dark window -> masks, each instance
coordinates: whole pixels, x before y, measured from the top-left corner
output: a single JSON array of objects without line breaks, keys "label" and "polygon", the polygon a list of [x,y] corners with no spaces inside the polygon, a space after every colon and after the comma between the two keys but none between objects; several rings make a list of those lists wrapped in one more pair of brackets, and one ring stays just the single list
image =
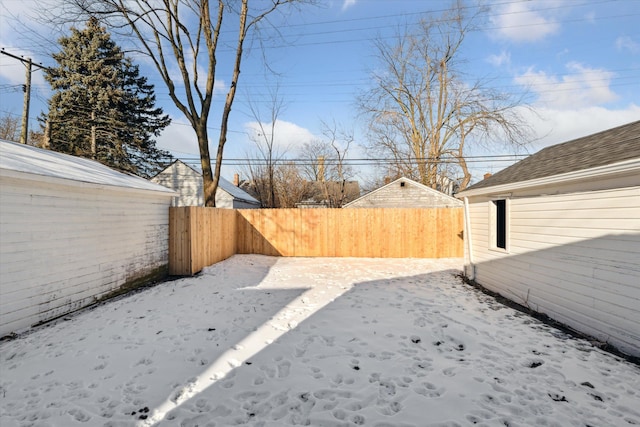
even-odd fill
[{"label": "dark window", "polygon": [[493,201],[496,209],[496,248],[506,249],[506,200],[502,199]]}]

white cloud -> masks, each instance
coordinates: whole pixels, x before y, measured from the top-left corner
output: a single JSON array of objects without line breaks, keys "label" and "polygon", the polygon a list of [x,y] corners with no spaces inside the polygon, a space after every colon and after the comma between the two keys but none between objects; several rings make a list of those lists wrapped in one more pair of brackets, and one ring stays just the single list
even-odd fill
[{"label": "white cloud", "polygon": [[[57,37],[51,35],[51,30],[45,27],[34,18],[34,10],[38,10],[38,2],[33,0],[26,0],[22,1],[14,1],[0,2],[0,44],[6,52],[14,55],[32,59],[35,64],[51,60],[42,45],[56,46]],[[5,55],[0,55],[0,78],[5,79],[8,84],[25,84],[25,66],[18,60]],[[42,72],[37,72],[37,67],[32,67],[32,85],[46,85]],[[25,45],[37,47],[38,52],[20,47]]]},{"label": "white cloud", "polygon": [[23,0],[25,1],[9,1],[0,3],[0,37],[4,43],[14,35],[16,27],[12,24],[20,20],[34,8],[34,1]]},{"label": "white cloud", "polygon": [[[0,57],[0,76],[8,81],[9,84],[25,84],[25,66],[18,60],[3,54]],[[15,48],[9,48],[4,51],[17,56],[27,58],[31,56],[30,52],[29,52]],[[37,78],[36,73],[32,74],[32,79]]]},{"label": "white cloud", "polygon": [[172,122],[161,134],[157,139],[157,147],[161,149],[170,151],[174,156],[182,158],[189,157],[195,157],[199,158],[199,151],[196,134],[191,125],[184,119],[177,119],[172,116]]},{"label": "white cloud", "polygon": [[511,63],[511,58],[510,53],[503,50],[499,55],[492,54],[487,58],[487,62],[496,67],[500,67],[504,65],[509,66]]},{"label": "white cloud", "polygon": [[[274,141],[275,149],[280,153],[296,151],[306,143],[313,141],[318,138],[312,132],[307,129],[290,122],[282,120],[276,120],[274,128]],[[250,137],[262,142],[262,128],[266,132],[271,132],[271,123],[263,123],[261,128],[259,123],[254,121],[245,123],[245,128]]]},{"label": "white cloud", "polygon": [[625,108],[619,109],[609,109],[601,107],[591,107],[569,110],[549,108],[536,108],[534,112],[524,110],[523,115],[527,118],[527,122],[531,125],[538,139],[532,143],[528,150],[533,153],[544,147],[560,143],[625,124],[640,119],[640,105],[632,104]]},{"label": "white cloud", "polygon": [[515,78],[516,82],[529,88],[531,92],[538,95],[537,104],[547,108],[562,109],[571,109],[591,107],[600,105],[616,100],[617,96],[609,87],[614,73],[605,70],[586,67],[576,62],[570,62],[566,66],[569,73],[560,78],[553,75],[549,75],[543,71],[536,71],[531,69]]},{"label": "white cloud", "polygon": [[[517,107],[518,112],[530,127],[532,131],[532,142],[521,148],[506,149],[503,153],[520,154],[531,154],[535,153],[543,148],[565,142],[635,121],[640,120],[640,105],[632,104],[625,108],[613,109],[598,107],[579,108],[572,110],[539,107],[532,109]],[[501,162],[483,162],[472,166],[475,181],[481,178],[484,173],[489,172],[494,173],[508,167],[511,163]],[[494,146],[491,150],[480,154],[495,154],[503,152],[498,146]]]},{"label": "white cloud", "polygon": [[632,54],[636,54],[640,53],[640,43],[634,41],[631,37],[627,36],[621,36],[616,39],[615,44],[618,51],[626,51]]},{"label": "white cloud", "polygon": [[344,0],[344,2],[342,8],[343,11],[355,5],[357,1],[358,0]]},{"label": "white cloud", "polygon": [[543,14],[544,5],[552,2],[542,2],[517,1],[508,4],[502,7],[494,8],[493,12],[495,13],[491,18],[491,22],[496,28],[491,31],[491,34],[517,42],[532,42],[540,40],[559,31],[560,26],[553,17]]}]

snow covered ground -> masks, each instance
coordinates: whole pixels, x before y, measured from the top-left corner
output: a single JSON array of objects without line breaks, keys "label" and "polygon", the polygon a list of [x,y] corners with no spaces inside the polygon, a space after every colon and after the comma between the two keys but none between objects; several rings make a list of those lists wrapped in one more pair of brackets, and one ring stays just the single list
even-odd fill
[{"label": "snow covered ground", "polygon": [[0,426],[15,426],[285,426],[289,425],[402,427],[407,426],[615,426],[640,425],[640,368],[502,305],[456,278],[461,260],[276,258],[260,256],[236,256],[209,268],[197,277],[167,282],[83,312],[0,345]]}]

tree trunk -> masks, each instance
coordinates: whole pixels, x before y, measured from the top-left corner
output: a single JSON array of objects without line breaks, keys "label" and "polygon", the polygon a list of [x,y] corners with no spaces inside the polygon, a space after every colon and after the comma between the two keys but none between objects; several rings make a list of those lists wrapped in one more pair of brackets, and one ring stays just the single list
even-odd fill
[{"label": "tree trunk", "polygon": [[46,149],[50,149],[51,135],[51,128],[49,119],[48,118],[45,122],[45,126],[42,143],[42,148]]},{"label": "tree trunk", "polygon": [[[215,207],[215,192],[218,187],[224,148],[227,139],[228,121],[232,106],[235,96],[237,84],[240,72],[241,61],[243,53],[243,45],[247,29],[246,22],[248,11],[248,0],[242,0],[242,5],[240,14],[239,33],[234,69],[230,87],[225,102],[222,115],[220,135],[216,154],[215,171],[210,189],[205,184],[205,199],[208,204],[211,199],[213,204],[205,206],[211,206]],[[204,167],[203,169],[203,180],[204,178]]]},{"label": "tree trunk", "polygon": [[90,140],[91,147],[91,158],[95,160],[97,156],[96,132],[96,128],[95,121],[96,120],[95,111],[91,111],[91,136],[90,134],[91,142]]},{"label": "tree trunk", "polygon": [[[214,183],[213,174],[211,168],[211,163],[208,142],[208,133],[206,125],[206,122],[201,120],[196,130],[200,154],[203,182],[203,190],[204,206],[209,207],[215,207],[215,196],[217,189],[217,181]],[[216,168],[220,167],[216,163]]]}]

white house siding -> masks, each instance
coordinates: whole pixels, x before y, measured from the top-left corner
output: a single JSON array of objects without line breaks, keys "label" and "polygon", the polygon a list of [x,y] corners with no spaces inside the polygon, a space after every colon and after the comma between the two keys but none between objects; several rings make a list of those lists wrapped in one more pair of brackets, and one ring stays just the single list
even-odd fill
[{"label": "white house siding", "polygon": [[83,307],[137,279],[160,272],[168,266],[168,208],[172,194],[108,186],[13,172],[13,176],[0,177],[0,314],[0,336],[23,329]]},{"label": "white house siding", "polygon": [[489,198],[471,197],[469,207],[475,280],[482,285],[536,311],[542,312],[582,332],[614,345],[631,354],[640,355],[640,187],[636,176],[617,183],[618,189],[535,196],[514,193],[505,198],[510,199],[508,253],[489,249]]},{"label": "white house siding", "polygon": [[[174,190],[178,195],[173,198],[171,206],[204,206],[203,183],[201,172],[195,170],[181,161],[176,161],[171,165],[150,180],[153,182],[159,184],[167,188]],[[245,197],[250,198],[250,196],[221,177],[215,199],[216,207],[230,209],[249,209],[261,207],[257,200],[250,201],[246,201],[231,194],[222,187],[226,187],[232,191],[240,192]]]},{"label": "white house siding", "polygon": [[153,182],[162,185],[175,191],[179,195],[173,198],[172,206],[203,206],[204,202],[202,178],[200,174],[182,162],[176,162],[150,180]]}]

